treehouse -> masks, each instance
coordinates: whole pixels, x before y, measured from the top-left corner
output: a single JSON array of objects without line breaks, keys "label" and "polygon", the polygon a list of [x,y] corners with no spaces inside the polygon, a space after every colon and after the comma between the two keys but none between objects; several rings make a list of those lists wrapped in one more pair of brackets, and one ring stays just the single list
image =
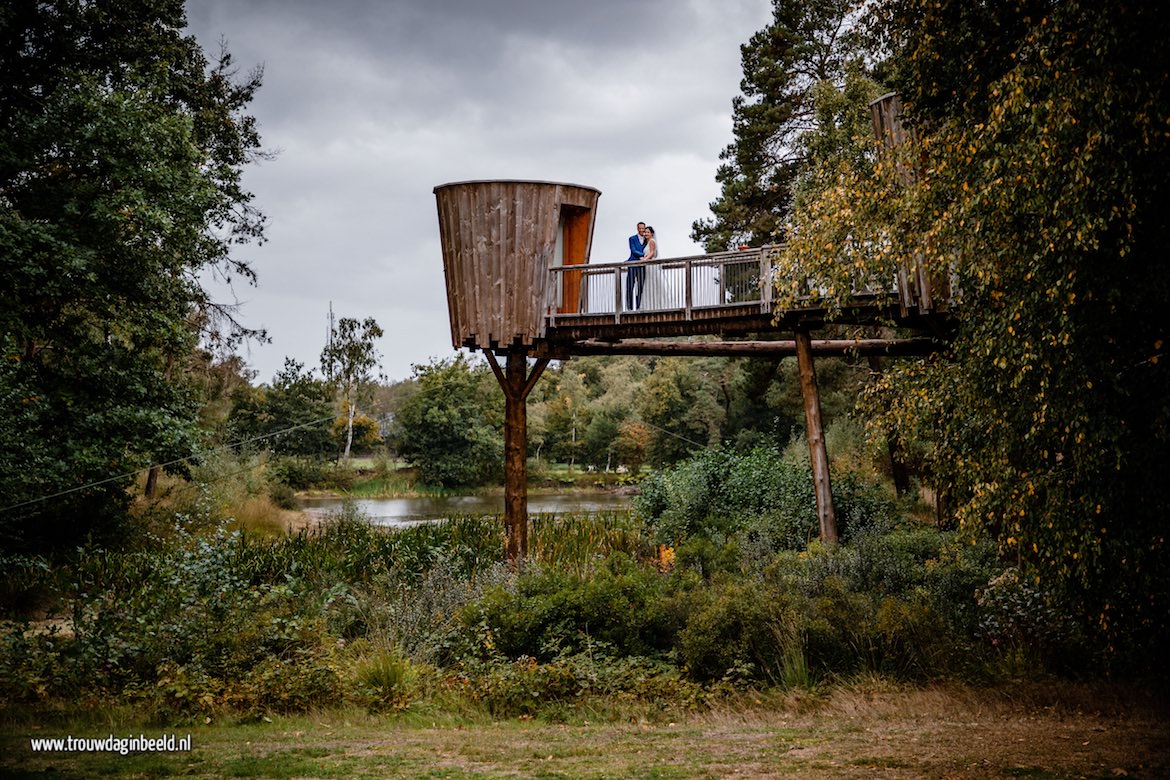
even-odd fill
[{"label": "treehouse", "polygon": [[[646,261],[589,263],[599,190],[585,186],[544,181],[492,180],[448,183],[435,187],[452,346],[483,351],[505,392],[505,517],[509,556],[516,561],[527,548],[526,455],[526,399],[549,360],[589,354],[798,356],[822,539],[831,542],[837,538],[812,357],[827,354],[883,355],[920,354],[935,349],[947,326],[950,286],[909,265],[891,272],[889,279],[861,279],[832,321],[855,326],[897,325],[929,338],[889,336],[889,327],[866,339],[811,339],[812,331],[823,326],[830,316],[811,282],[795,280],[808,291],[785,310],[776,310],[772,296],[776,273],[772,261],[781,246]],[[887,146],[897,146],[912,136],[901,125],[898,96],[888,95],[872,103],[875,135]],[[746,341],[744,335],[791,332],[792,340]],[[717,335],[720,340],[665,341],[663,337]],[[631,280],[642,278],[637,296],[630,296]],[[496,356],[507,357],[503,368]]]}]

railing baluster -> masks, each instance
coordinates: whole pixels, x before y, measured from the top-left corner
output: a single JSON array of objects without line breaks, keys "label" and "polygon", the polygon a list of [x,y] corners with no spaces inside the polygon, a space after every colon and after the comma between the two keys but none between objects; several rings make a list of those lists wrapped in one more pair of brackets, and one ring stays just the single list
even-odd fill
[{"label": "railing baluster", "polygon": [[759,257],[759,269],[760,273],[759,278],[758,285],[760,292],[761,313],[766,313],[771,309],[769,304],[771,283],[770,276],[770,264],[766,250],[761,249]]},{"label": "railing baluster", "polygon": [[622,272],[621,266],[614,269],[615,301],[615,306],[614,313],[615,323],[620,322],[622,307],[622,282],[621,278]]}]

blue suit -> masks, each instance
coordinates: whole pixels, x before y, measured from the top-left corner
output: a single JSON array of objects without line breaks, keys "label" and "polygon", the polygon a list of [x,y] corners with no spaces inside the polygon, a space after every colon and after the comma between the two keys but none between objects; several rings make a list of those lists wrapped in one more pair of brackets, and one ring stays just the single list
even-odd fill
[{"label": "blue suit", "polygon": [[[634,310],[640,308],[646,270],[644,266],[637,266],[628,271],[626,279],[626,310]],[[644,244],[640,235],[636,234],[629,237],[630,255],[626,262],[632,262],[640,260],[644,257]]]}]

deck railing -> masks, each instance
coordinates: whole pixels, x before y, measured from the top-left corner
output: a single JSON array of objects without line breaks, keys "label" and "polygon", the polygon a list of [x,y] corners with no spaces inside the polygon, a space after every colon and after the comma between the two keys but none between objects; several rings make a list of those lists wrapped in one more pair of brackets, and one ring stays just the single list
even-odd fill
[{"label": "deck railing", "polygon": [[[558,300],[549,302],[550,315],[555,319],[577,315],[612,315],[619,321],[621,316],[640,312],[681,311],[688,316],[693,309],[758,304],[762,313],[771,311],[772,294],[770,254],[766,249],[754,248],[746,250],[645,261],[559,266],[551,269],[556,278],[552,289]],[[566,290],[577,291],[576,300],[564,301]]]}]

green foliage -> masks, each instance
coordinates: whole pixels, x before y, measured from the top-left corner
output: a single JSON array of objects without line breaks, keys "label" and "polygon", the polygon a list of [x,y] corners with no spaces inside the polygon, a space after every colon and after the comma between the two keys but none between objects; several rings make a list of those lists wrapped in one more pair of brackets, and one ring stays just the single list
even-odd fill
[{"label": "green foliage", "polygon": [[359,695],[368,699],[367,707],[372,711],[395,710],[405,708],[418,693],[419,669],[408,659],[395,651],[377,653],[360,661],[355,672],[355,682],[359,689]]},{"label": "green foliage", "polygon": [[1041,666],[1060,671],[1082,668],[1086,660],[1081,656],[1085,647],[1079,624],[1059,596],[1035,580],[1029,582],[1016,568],[1008,568],[991,579],[977,593],[981,629],[985,639],[1002,651],[1006,660],[1014,665],[1023,662],[1026,669]]},{"label": "green foliage", "polygon": [[[636,474],[645,462],[663,466],[679,461],[696,450],[725,441],[740,451],[775,441],[787,441],[804,421],[794,360],[694,359],[664,359],[621,357],[586,357],[549,368],[529,399],[529,451],[540,461],[553,460],[611,470],[621,465]],[[870,373],[866,368],[831,358],[819,365],[824,415],[830,422],[851,410]]]},{"label": "green foliage", "polygon": [[474,486],[498,479],[502,471],[502,396],[490,371],[482,365],[473,368],[461,353],[455,358],[414,366],[418,390],[403,403],[394,421],[394,438],[397,451],[416,468],[422,481],[440,486]]},{"label": "green foliage", "polygon": [[711,379],[716,366],[723,366],[721,360],[713,365],[705,361],[696,365],[688,365],[689,360],[676,358],[659,360],[653,374],[645,381],[639,408],[642,420],[651,426],[653,432],[647,458],[652,465],[661,466],[673,463],[698,449],[718,442],[725,419],[725,412],[716,399],[717,386]]},{"label": "green foliage", "polygon": [[259,85],[258,73],[235,84],[235,68],[226,52],[211,67],[193,38],[185,36],[182,4],[158,0],[133,6],[86,3],[26,4],[0,13],[0,193],[0,354],[0,487],[5,511],[0,516],[0,545],[10,549],[68,548],[86,536],[113,538],[126,521],[126,489],[134,472],[152,463],[175,461],[194,452],[197,410],[181,371],[214,307],[197,281],[209,269],[252,279],[251,269],[228,256],[231,245],[261,237],[263,221],[239,184],[243,165],[258,153],[259,141],[252,118],[242,114]]},{"label": "green foliage", "polygon": [[305,371],[303,364],[286,357],[283,369],[277,373],[269,387],[239,389],[233,397],[233,406],[228,418],[228,424],[235,438],[247,449],[265,450],[280,455],[319,458],[332,455],[338,451],[330,437],[329,424],[332,420],[332,391],[328,383],[314,378],[311,371]]},{"label": "green foliage", "polygon": [[[643,483],[641,495],[634,501],[638,511],[653,528],[660,541],[675,544],[692,537],[723,540],[737,534],[740,548],[756,559],[765,559],[780,549],[802,549],[819,532],[811,474],[805,465],[787,463],[775,449],[758,448],[744,455],[721,450],[705,450],[672,468],[652,473]],[[892,519],[894,506],[881,487],[847,473],[837,473],[832,482],[839,529],[844,539],[866,528],[881,527]]]},{"label": "green foliage", "polygon": [[693,223],[692,238],[711,251],[723,251],[741,244],[760,245],[783,241],[785,234],[784,222],[791,205],[793,189],[807,161],[801,138],[818,124],[814,98],[821,83],[841,83],[847,63],[856,53],[856,42],[848,30],[860,4],[851,0],[811,3],[776,0],[773,4],[773,21],[741,47],[743,67],[742,93],[733,99],[733,129],[736,140],[720,154],[723,163],[715,176],[722,189],[720,197],[709,205],[715,217]]},{"label": "green foliage", "polygon": [[1167,67],[1170,62],[1170,11],[1153,4],[1119,7],[1106,14],[1088,2],[974,6],[948,0],[903,0],[878,5],[877,27],[883,33],[918,144],[870,163],[862,158],[837,163],[794,216],[794,237],[787,254],[793,286],[783,294],[801,294],[807,281],[825,294],[830,310],[862,280],[890,279],[895,266],[918,264],[960,293],[956,336],[947,354],[888,373],[872,396],[876,430],[892,431],[903,448],[920,452],[966,528],[986,528],[1005,552],[1065,597],[1104,652],[1124,663],[1150,664],[1170,638],[1170,582],[1162,526],[1170,501],[1165,473],[1170,442],[1170,372],[1161,357],[1167,337],[1164,318],[1153,316],[1170,296],[1170,278],[1162,267],[1170,226],[1167,220]]},{"label": "green foliage", "polygon": [[[881,674],[897,680],[978,679],[1052,671],[1082,673],[1089,669],[1083,642],[1056,596],[997,564],[990,544],[973,545],[950,532],[915,526],[889,530],[871,528],[828,550],[813,542],[804,552],[782,551],[747,576],[726,565],[706,579],[663,554],[651,561],[603,549],[592,567],[583,571],[576,550],[552,546],[518,572],[506,568],[499,518],[476,517],[394,531],[373,527],[349,510],[317,530],[273,538],[217,531],[197,537],[175,529],[172,543],[138,551],[83,550],[60,581],[72,583],[60,597],[71,613],[61,629],[9,623],[0,635],[0,698],[7,702],[51,702],[64,699],[132,702],[166,723],[231,712],[248,717],[353,703],[373,711],[400,711],[420,703],[482,708],[495,717],[524,715],[557,718],[600,697],[664,709],[702,707],[721,691],[775,685],[806,688],[855,674]],[[583,517],[559,519],[544,530],[585,540],[633,526]]]},{"label": "green foliage", "polygon": [[346,492],[353,486],[355,478],[353,470],[347,467],[315,458],[291,457],[284,457],[273,460],[269,467],[269,474],[276,483],[295,490],[305,490],[316,489]]},{"label": "green foliage", "polygon": [[0,569],[4,574],[0,581],[0,615],[10,609],[33,603],[52,589],[52,568],[49,560],[43,556],[11,555],[0,553]]},{"label": "green foliage", "polygon": [[623,656],[649,656],[667,651],[681,627],[679,593],[691,583],[688,578],[666,577],[652,569],[638,565],[620,553],[608,557],[605,566],[586,579],[552,570],[542,570],[521,576],[514,591],[500,588],[490,592],[479,602],[466,608],[460,616],[468,646],[475,646],[477,636],[486,637],[486,648],[510,658],[529,656],[538,660],[551,660],[563,653],[583,652],[593,643],[598,643]]},{"label": "green foliage", "polygon": [[784,607],[760,583],[750,582],[742,584],[731,584],[710,592],[705,602],[695,608],[679,638],[679,654],[689,674],[695,679],[705,681],[725,679],[777,681],[781,676],[785,654],[781,645]]}]

